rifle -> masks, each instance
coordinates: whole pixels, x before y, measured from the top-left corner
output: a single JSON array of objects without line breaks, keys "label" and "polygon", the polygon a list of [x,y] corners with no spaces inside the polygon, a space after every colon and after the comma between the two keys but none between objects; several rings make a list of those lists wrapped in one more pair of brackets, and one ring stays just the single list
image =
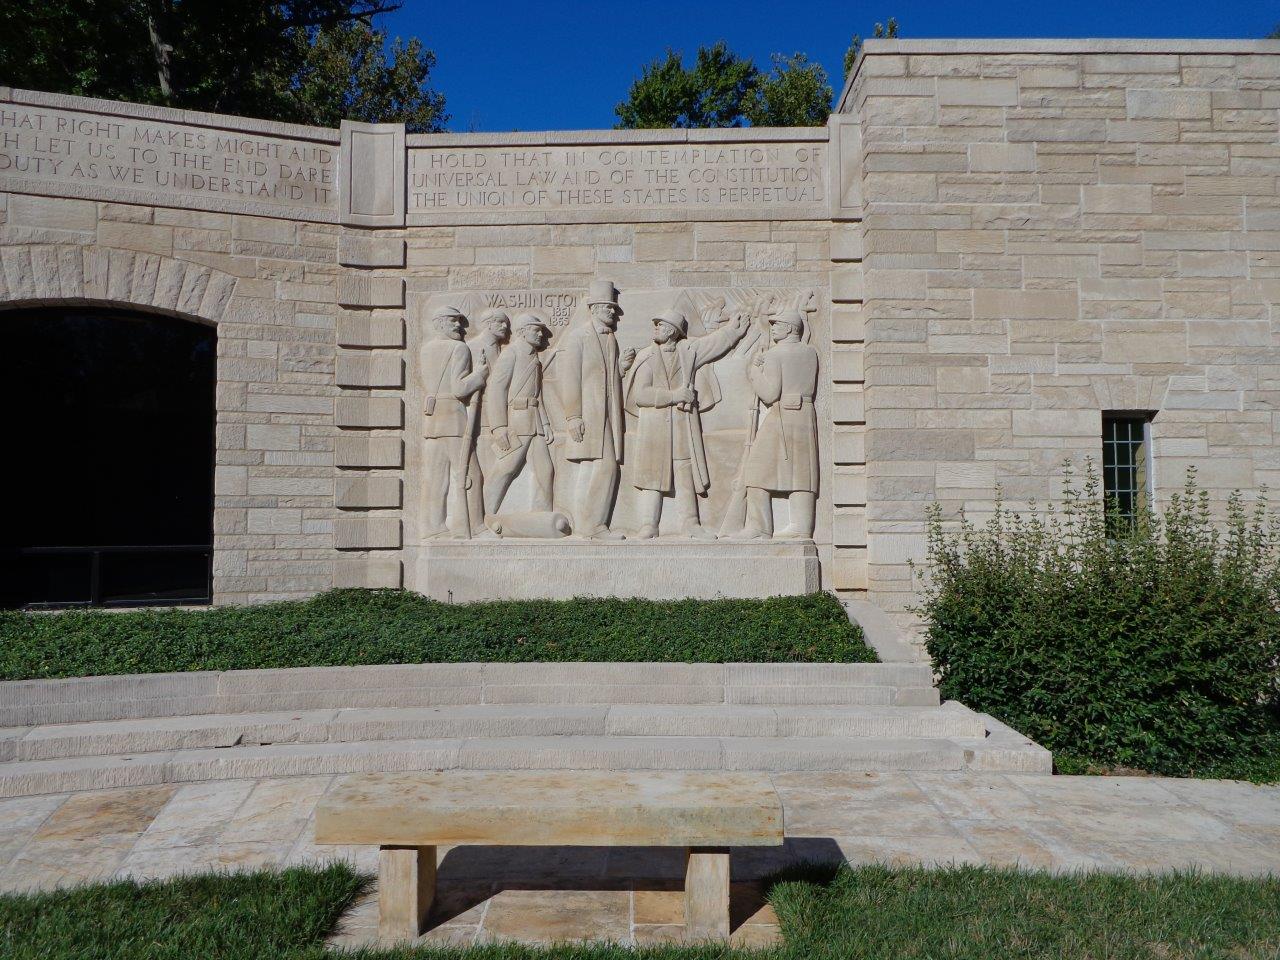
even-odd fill
[{"label": "rifle", "polygon": [[[467,409],[467,421],[463,435],[459,439],[461,448],[457,466],[456,489],[460,492],[461,504],[460,511],[466,540],[472,537],[472,521],[467,493],[473,483],[469,468],[473,450],[477,436],[480,411],[480,398],[484,390],[483,386],[471,394],[466,403]],[[487,367],[487,363],[481,353],[480,363]]]}]

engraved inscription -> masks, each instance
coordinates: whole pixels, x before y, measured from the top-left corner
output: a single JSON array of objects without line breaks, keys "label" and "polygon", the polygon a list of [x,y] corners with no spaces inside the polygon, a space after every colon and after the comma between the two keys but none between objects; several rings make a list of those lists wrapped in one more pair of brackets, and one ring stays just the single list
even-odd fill
[{"label": "engraved inscription", "polygon": [[410,150],[410,210],[417,213],[445,212],[615,210],[713,208],[816,208],[826,203],[826,145],[809,142],[769,142],[756,144],[747,143],[523,148],[417,148]]},{"label": "engraved inscription", "polygon": [[170,197],[179,205],[202,206],[207,198],[215,198],[217,207],[230,200],[286,207],[327,209],[335,204],[336,146],[238,132],[0,102],[0,179],[71,185],[79,195],[147,199]]}]

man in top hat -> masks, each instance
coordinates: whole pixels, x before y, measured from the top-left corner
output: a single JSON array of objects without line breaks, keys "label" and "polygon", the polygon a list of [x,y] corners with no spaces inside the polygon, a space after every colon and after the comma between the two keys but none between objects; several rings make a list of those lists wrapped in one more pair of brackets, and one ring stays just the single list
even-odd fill
[{"label": "man in top hat", "polygon": [[[771,348],[758,354],[747,375],[753,390],[767,409],[746,460],[747,516],[746,538],[803,539],[813,537],[818,480],[817,425],[814,403],[818,376],[818,353],[814,347],[803,342],[804,318],[798,310],[788,310],[775,315],[770,323]],[[789,499],[789,525],[773,535],[772,498],[777,493]]]},{"label": "man in top hat", "polygon": [[550,328],[534,314],[524,313],[516,318],[512,342],[498,359],[485,389],[484,403],[493,462],[484,482],[484,500],[488,514],[496,514],[510,485],[527,461],[532,465],[536,486],[532,510],[551,511],[555,468],[548,448],[554,438],[551,425],[543,404],[543,372],[539,353],[549,344]]},{"label": "man in top hat", "polygon": [[618,301],[618,292],[611,281],[592,281],[587,300],[591,320],[566,333],[556,353],[555,372],[567,429],[566,456],[569,461],[592,462],[590,480],[574,511],[574,529],[592,539],[625,539],[621,533],[609,529],[609,520],[616,495],[623,456],[623,401],[622,378],[635,360],[635,350],[620,351],[614,332],[622,311]]},{"label": "man in top hat", "polygon": [[472,397],[484,386],[489,370],[482,353],[473,370],[472,353],[462,339],[466,317],[454,306],[444,306],[436,310],[431,320],[432,336],[421,347],[419,359],[424,393],[424,448],[422,494],[422,538],[427,539],[443,535],[448,529],[450,494],[456,507],[452,512],[456,536],[468,538],[483,517],[482,482],[474,448],[477,410],[472,407]]},{"label": "man in top hat", "polygon": [[639,353],[627,387],[627,410],[638,417],[638,433],[632,444],[634,474],[631,480],[639,492],[639,512],[642,524],[636,535],[643,539],[657,537],[664,497],[674,493],[682,535],[698,539],[715,539],[715,534],[700,525],[696,497],[706,495],[710,481],[699,412],[710,409],[719,398],[718,393],[698,388],[697,377],[699,368],[726,355],[747,333],[750,318],[740,314],[711,334],[689,340],[687,318],[674,308],[653,317],[653,344]]}]

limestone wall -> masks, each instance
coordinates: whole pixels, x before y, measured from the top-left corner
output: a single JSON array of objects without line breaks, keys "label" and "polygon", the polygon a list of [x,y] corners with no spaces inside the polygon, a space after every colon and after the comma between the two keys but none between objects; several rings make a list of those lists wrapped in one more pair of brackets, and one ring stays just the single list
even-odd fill
[{"label": "limestone wall", "polygon": [[937,498],[949,511],[989,509],[998,483],[1015,503],[1052,497],[1063,458],[1100,457],[1101,411],[1156,411],[1153,433],[1157,493],[1164,495],[1181,484],[1188,465],[1219,501],[1234,489],[1251,491],[1280,479],[1277,404],[1280,400],[1280,196],[1280,44],[1273,42],[1047,41],[870,41],[839,106],[844,115],[860,118],[865,225],[866,425],[868,580],[871,598],[909,622],[910,583],[906,560],[923,555],[923,508]]},{"label": "limestone wall", "polygon": [[[634,556],[640,590],[680,590],[679,570],[706,575],[698,590],[757,588],[791,563],[803,583],[871,599],[911,626],[908,560],[923,556],[926,505],[989,510],[998,484],[1014,503],[1053,497],[1062,459],[1100,455],[1103,411],[1152,411],[1157,491],[1167,495],[1192,464],[1216,499],[1280,480],[1275,432],[1280,383],[1276,304],[1280,290],[1280,43],[1205,41],[868,41],[827,128],[406,135],[400,126],[349,123],[337,132],[0,88],[0,306],[94,302],[166,313],[219,328],[215,602],[303,596],[334,585],[419,586],[470,557],[482,575],[518,558],[534,586],[561,562],[561,592],[594,575],[610,548],[453,546],[435,552],[423,542],[423,417],[427,394],[420,351],[436,309],[534,311],[547,322],[553,349],[587,317],[587,290],[607,279],[622,292],[618,347],[644,347],[656,313],[681,310],[696,337],[749,312],[758,345],[778,311],[801,310],[821,367],[816,399],[820,469],[813,548],[681,544],[665,507],[661,539]],[[712,485],[701,505],[704,523],[718,526],[749,424],[749,338],[716,367],[725,400],[703,417]],[[564,419],[557,420],[555,507],[576,503],[584,468],[565,458]],[[642,523],[628,456],[614,515],[621,531]],[[527,468],[507,495],[514,510],[536,502]]]},{"label": "limestone wall", "polygon": [[[338,132],[0,88],[0,307],[83,302],[139,309],[217,325],[218,349],[214,602],[237,603],[306,595],[334,586],[419,586],[423,383],[417,356],[433,309],[447,302],[474,317],[490,306],[539,312],[551,326],[554,341],[573,324],[586,322],[585,292],[592,282],[607,278],[621,290],[620,344],[644,347],[654,313],[673,307],[686,312],[695,336],[719,320],[701,314],[723,298],[726,312],[802,308],[823,369],[829,368],[828,130],[604,132],[406,137],[397,126],[348,124]],[[718,525],[745,431],[741,358],[719,369],[726,400],[704,418],[713,485],[701,507],[706,524]],[[824,376],[818,398],[823,466],[815,540],[823,569],[831,569],[831,388]],[[637,524],[627,464],[615,515],[623,530]],[[573,498],[574,468],[559,458],[558,496]],[[524,477],[508,497],[517,508],[529,500]],[[545,559],[530,566],[530,580],[548,574]]]}]

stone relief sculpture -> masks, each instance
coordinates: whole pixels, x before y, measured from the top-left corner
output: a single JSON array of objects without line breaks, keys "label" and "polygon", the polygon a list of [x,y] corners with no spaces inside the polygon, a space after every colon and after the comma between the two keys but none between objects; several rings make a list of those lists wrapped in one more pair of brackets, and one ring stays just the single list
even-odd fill
[{"label": "stone relief sculpture", "polygon": [[653,344],[640,352],[627,383],[627,410],[638,418],[637,435],[629,447],[635,460],[632,481],[640,494],[642,524],[635,536],[646,540],[657,536],[665,496],[674,495],[682,535],[697,539],[716,539],[715,533],[700,524],[697,499],[706,494],[711,481],[703,439],[700,415],[720,400],[718,385],[713,378],[706,388],[700,389],[698,373],[707,365],[727,354],[748,331],[750,318],[739,314],[732,323],[704,336],[689,339],[686,315],[672,308],[653,317]]},{"label": "stone relief sculpture", "polygon": [[497,514],[510,485],[527,462],[531,467],[535,478],[534,511],[549,512],[553,509],[554,468],[549,448],[555,436],[543,400],[543,372],[539,353],[549,344],[550,328],[532,313],[523,313],[515,321],[513,341],[497,360],[485,390],[484,405],[493,464],[484,482],[484,501],[487,514]]},{"label": "stone relief sculpture", "polygon": [[[758,399],[767,409],[755,432],[749,431],[743,466],[743,481],[747,499],[745,538],[805,539],[813,537],[818,484],[817,423],[814,402],[817,388],[818,354],[815,348],[801,340],[806,322],[800,310],[787,310],[775,315],[770,324],[772,347],[757,354],[749,370],[749,381]],[[788,497],[790,519],[787,527],[775,534],[771,502],[775,494]]]},{"label": "stone relief sculpture", "polygon": [[[818,483],[816,396],[819,352],[807,342],[804,311],[814,310],[812,293],[799,292],[799,310],[793,293],[728,291],[736,306],[726,311],[725,295],[709,301],[706,293],[678,294],[694,314],[653,304],[651,344],[638,351],[620,346],[616,330],[622,313],[618,291],[610,281],[595,281],[586,299],[590,319],[567,330],[545,363],[542,357],[554,335],[546,320],[530,311],[519,314],[514,323],[496,307],[481,314],[479,334],[467,343],[463,338],[467,317],[451,304],[435,310],[418,357],[423,391],[422,538],[559,538],[572,533],[595,540],[624,540],[626,535],[612,524],[615,507],[639,540],[659,536],[665,498],[674,498],[678,535],[695,539],[804,539],[813,537]],[[734,460],[739,464],[716,532],[703,521],[699,499],[722,502],[712,484],[727,484]],[[627,416],[632,418],[625,496],[619,503]],[[733,396],[750,402],[747,416],[737,403],[711,413],[722,402],[722,379]],[[775,533],[774,500],[787,497],[789,521]],[[517,479],[521,505],[501,510]],[[689,315],[699,319],[704,334],[690,337]],[[572,521],[562,506],[572,498]]]},{"label": "stone relief sculpture", "polygon": [[431,539],[452,532],[455,537],[470,538],[483,515],[482,481],[474,447],[480,406],[474,395],[484,387],[489,371],[484,353],[480,353],[473,369],[472,352],[463,341],[464,315],[451,305],[437,309],[431,321],[433,336],[421,346],[419,361],[424,392],[424,442],[422,489],[422,539]]},{"label": "stone relief sculpture", "polygon": [[572,513],[575,532],[590,539],[625,540],[625,535],[609,526],[617,491],[624,452],[623,439],[624,432],[622,379],[636,359],[634,349],[620,350],[614,333],[622,313],[617,292],[611,281],[593,281],[586,301],[592,321],[568,332],[557,351],[555,361],[560,400],[566,419],[566,459],[592,463],[589,481],[580,493]]}]

